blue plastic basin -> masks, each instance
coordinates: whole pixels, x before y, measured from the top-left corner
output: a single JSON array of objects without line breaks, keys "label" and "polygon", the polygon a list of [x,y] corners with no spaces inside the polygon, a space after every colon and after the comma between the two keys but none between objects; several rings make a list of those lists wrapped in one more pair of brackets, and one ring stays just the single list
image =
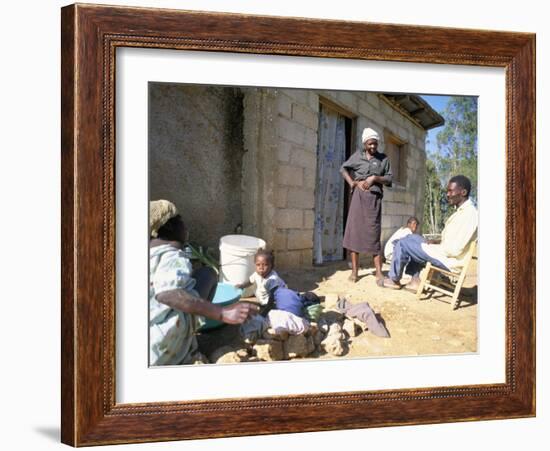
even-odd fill
[{"label": "blue plastic basin", "polygon": [[[226,283],[218,283],[215,295],[211,303],[221,306],[227,306],[236,303],[240,298],[242,294],[242,290],[233,286],[233,285]],[[209,319],[207,317],[205,324],[199,329],[202,331],[213,329],[222,326],[224,323],[220,321]]]}]

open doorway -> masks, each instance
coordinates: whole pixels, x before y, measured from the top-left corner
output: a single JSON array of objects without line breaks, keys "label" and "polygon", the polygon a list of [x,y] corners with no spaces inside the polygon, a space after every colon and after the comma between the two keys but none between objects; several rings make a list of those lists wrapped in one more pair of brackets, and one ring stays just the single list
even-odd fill
[{"label": "open doorway", "polygon": [[336,261],[345,259],[345,252],[342,246],[348,203],[348,195],[345,183],[339,171],[342,164],[350,155],[352,151],[352,131],[354,122],[351,115],[332,103],[321,101],[320,105],[317,152],[317,182],[315,194],[314,262],[314,264]]}]

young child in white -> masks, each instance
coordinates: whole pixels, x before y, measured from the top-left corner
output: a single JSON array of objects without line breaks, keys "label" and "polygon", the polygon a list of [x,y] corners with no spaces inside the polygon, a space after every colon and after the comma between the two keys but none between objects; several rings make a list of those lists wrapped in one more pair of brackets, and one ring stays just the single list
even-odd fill
[{"label": "young child in white", "polygon": [[255,295],[258,302],[262,305],[266,305],[269,300],[269,293],[277,287],[287,288],[286,284],[274,270],[274,256],[272,252],[261,249],[256,252],[254,261],[256,270],[250,277],[248,283],[240,284],[236,286],[239,288],[245,288],[254,284],[256,285]]},{"label": "young child in white", "polygon": [[410,234],[416,233],[419,224],[419,220],[415,217],[410,217],[407,221],[406,226],[400,228],[390,237],[386,243],[384,250],[384,255],[387,262],[391,261],[395,244],[396,241]]}]

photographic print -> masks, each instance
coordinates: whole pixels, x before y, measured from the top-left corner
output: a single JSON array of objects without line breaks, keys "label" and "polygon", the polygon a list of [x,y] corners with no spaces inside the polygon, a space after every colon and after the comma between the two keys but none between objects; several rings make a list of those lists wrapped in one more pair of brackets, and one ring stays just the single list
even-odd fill
[{"label": "photographic print", "polygon": [[232,363],[472,353],[477,352],[477,203],[477,97],[459,96],[183,84],[148,82],[148,114],[150,237],[149,362],[150,366],[215,363]]}]

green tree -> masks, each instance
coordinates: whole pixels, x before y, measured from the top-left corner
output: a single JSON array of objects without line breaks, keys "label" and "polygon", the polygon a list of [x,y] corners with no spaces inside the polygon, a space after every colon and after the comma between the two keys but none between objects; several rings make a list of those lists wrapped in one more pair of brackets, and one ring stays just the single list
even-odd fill
[{"label": "green tree", "polygon": [[424,219],[424,230],[433,234],[441,232],[445,221],[452,213],[446,201],[446,184],[452,176],[460,174],[467,176],[472,182],[471,198],[477,202],[477,99],[473,97],[450,97],[444,111],[439,113],[445,118],[445,126],[437,135],[437,151],[429,154],[426,163],[426,167]]},{"label": "green tree", "polygon": [[467,176],[472,182],[471,198],[477,201],[477,146],[478,142],[477,111],[477,99],[473,97],[451,97],[448,102],[442,114],[445,120],[445,125],[442,131],[437,134],[437,144],[438,152],[435,162],[440,178],[444,183],[453,176],[460,174]]},{"label": "green tree", "polygon": [[442,216],[441,205],[441,198],[443,191],[442,183],[438,174],[436,166],[433,159],[429,157],[426,162],[425,196],[423,220],[423,227],[424,233],[436,234],[440,232],[441,228],[441,220]]}]

